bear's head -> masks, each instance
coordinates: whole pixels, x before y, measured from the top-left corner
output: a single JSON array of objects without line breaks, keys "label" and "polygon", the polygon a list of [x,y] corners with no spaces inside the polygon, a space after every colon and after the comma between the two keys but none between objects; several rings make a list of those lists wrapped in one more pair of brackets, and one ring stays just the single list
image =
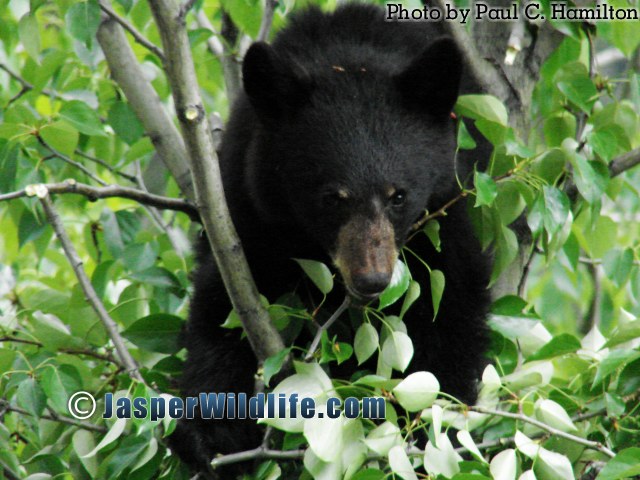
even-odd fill
[{"label": "bear's head", "polygon": [[455,183],[455,126],[450,115],[458,94],[462,63],[460,55],[452,39],[440,38],[414,57],[398,61],[398,56],[359,58],[332,62],[295,58],[264,43],[256,43],[247,52],[243,67],[245,93],[258,118],[259,132],[252,148],[257,151],[263,175],[276,175],[280,190],[268,193],[274,214],[292,222],[329,255],[338,269],[350,294],[364,300],[376,298],[389,284],[397,257],[416,219],[422,215],[430,200],[450,190]]}]

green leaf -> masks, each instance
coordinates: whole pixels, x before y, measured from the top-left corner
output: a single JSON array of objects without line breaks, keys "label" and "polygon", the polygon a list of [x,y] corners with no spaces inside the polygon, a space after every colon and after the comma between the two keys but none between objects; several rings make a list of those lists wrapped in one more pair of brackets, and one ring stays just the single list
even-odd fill
[{"label": "green leaf", "polygon": [[379,309],[382,309],[394,303],[404,295],[408,288],[411,280],[411,275],[406,265],[399,259],[396,262],[390,282],[379,298]]},{"label": "green leaf", "polygon": [[555,337],[527,359],[529,361],[542,360],[561,356],[566,354],[575,352],[581,348],[581,343],[575,336],[568,334],[562,334]]},{"label": "green leaf", "polygon": [[176,290],[181,290],[182,288],[179,280],[174,274],[163,268],[154,266],[144,270],[136,272],[130,275],[131,278],[144,284],[151,285],[160,288],[164,288]]},{"label": "green leaf", "polygon": [[333,277],[328,267],[324,264],[315,260],[299,259],[293,259],[299,264],[306,274],[323,294],[328,294],[333,288]]},{"label": "green leaf", "polygon": [[399,371],[404,371],[408,366],[414,352],[413,344],[407,334],[399,331],[394,331],[385,339],[382,349],[382,358],[387,365]]},{"label": "green leaf", "polygon": [[38,220],[31,210],[25,209],[21,215],[18,227],[18,239],[19,247],[23,246],[27,243],[36,240],[44,233],[47,228],[47,224]]},{"label": "green leaf", "polygon": [[177,340],[181,332],[183,323],[182,319],[176,316],[167,314],[152,314],[137,321],[123,332],[123,336],[138,346],[146,350],[170,354],[176,353],[179,349]]},{"label": "green leaf", "polygon": [[574,173],[573,178],[580,193],[587,202],[594,203],[599,201],[607,186],[609,181],[609,174],[606,166],[598,162],[589,162],[581,154],[573,153],[568,156],[574,168]]},{"label": "green leaf", "polygon": [[434,375],[429,372],[422,371],[413,373],[408,376],[399,384],[392,391],[395,397],[403,408],[411,412],[418,411],[430,407],[435,401],[440,390],[440,384]]},{"label": "green leaf", "polygon": [[17,392],[17,404],[35,417],[40,417],[46,406],[47,399],[45,393],[42,388],[34,378],[30,377],[20,382]]},{"label": "green leaf", "polygon": [[273,376],[280,372],[281,369],[284,362],[291,350],[291,348],[286,348],[277,354],[266,359],[264,363],[263,370],[264,383],[268,387],[270,381]]},{"label": "green leaf", "polygon": [[632,248],[627,248],[623,250],[616,249],[608,252],[603,259],[603,265],[606,276],[614,282],[617,287],[622,287],[628,280],[633,266],[634,258],[634,254]]},{"label": "green leaf", "polygon": [[72,438],[72,443],[76,454],[91,477],[96,478],[97,473],[99,466],[98,461],[95,457],[85,458],[85,455],[95,448],[95,440],[93,434],[89,431],[81,429],[78,429],[74,434]]},{"label": "green leaf", "polygon": [[424,232],[430,240],[437,252],[441,252],[440,229],[440,225],[438,221],[434,219],[427,222],[423,229]]},{"label": "green leaf", "polygon": [[623,366],[632,362],[640,357],[640,352],[638,351],[626,349],[622,349],[618,350],[612,350],[603,360],[598,367],[597,371],[592,384],[592,389],[600,383],[609,375]]},{"label": "green leaf", "polygon": [[567,98],[571,102],[578,107],[584,112],[589,114],[598,96],[597,90],[590,77],[585,65],[579,62],[571,62],[564,66],[555,76],[557,87]]},{"label": "green leaf", "polygon": [[73,155],[78,143],[79,137],[78,130],[64,121],[58,121],[40,128],[39,133],[42,138],[46,143],[59,152],[70,157]]},{"label": "green leaf", "polygon": [[127,423],[127,419],[123,418],[118,418],[109,429],[109,430],[95,448],[90,451],[90,452],[83,455],[83,458],[91,458],[98,452],[118,439],[123,433]]},{"label": "green leaf", "polygon": [[133,464],[139,457],[146,448],[149,443],[149,439],[145,436],[132,436],[127,436],[119,443],[117,448],[101,463],[98,472],[97,478],[114,479],[125,469]]},{"label": "green leaf", "polygon": [[28,13],[23,15],[18,24],[18,31],[20,40],[26,52],[34,61],[39,62],[39,56],[41,48],[41,42],[38,22],[33,14]]},{"label": "green leaf", "polygon": [[432,305],[433,303],[434,319],[435,319],[437,315],[445,286],[445,277],[443,272],[439,270],[432,269],[429,273],[430,279],[431,291]]},{"label": "green leaf", "polygon": [[43,389],[55,409],[61,413],[67,413],[67,403],[70,397],[81,388],[82,382],[79,374],[76,368],[70,365],[62,365],[55,367],[51,366],[45,369],[41,376],[40,382]]},{"label": "green leaf", "polygon": [[621,451],[611,460],[604,467],[597,476],[596,480],[620,480],[630,478],[640,474],[640,448],[636,447],[632,447]]},{"label": "green leaf", "polygon": [[353,347],[349,344],[345,342],[333,342],[332,345],[332,351],[335,356],[338,365],[349,359],[353,354]]},{"label": "green leaf", "polygon": [[[640,31],[637,27],[638,21],[611,21],[607,22],[598,22],[598,36],[601,36],[621,51],[630,59],[640,43]],[[616,8],[634,9],[638,12],[637,4],[630,3],[625,0],[608,0],[606,4]]]},{"label": "green leaf", "polygon": [[566,112],[562,112],[546,118],[545,117],[543,130],[548,145],[552,147],[559,147],[566,138],[574,138],[576,130],[576,117]]},{"label": "green leaf", "polygon": [[461,120],[458,125],[457,141],[460,149],[465,150],[472,150],[477,146],[475,141],[468,131],[465,125],[463,120]]},{"label": "green leaf", "polygon": [[413,280],[412,279],[407,290],[400,313],[400,318],[403,318],[406,313],[411,306],[419,297],[421,293],[421,288],[419,283]]},{"label": "green leaf", "polygon": [[350,480],[383,480],[387,477],[381,470],[368,468],[368,469],[357,472]]},{"label": "green leaf", "polygon": [[493,202],[498,194],[497,185],[491,176],[483,172],[475,171],[474,183],[476,190],[476,199],[475,206],[477,207],[483,205],[490,206]]},{"label": "green leaf", "polygon": [[500,125],[506,127],[508,124],[508,116],[506,108],[500,100],[490,95],[461,95],[458,99],[455,109],[456,113],[476,120],[483,119]]},{"label": "green leaf", "polygon": [[113,104],[109,111],[108,117],[108,121],[116,134],[118,136],[128,144],[131,145],[140,139],[144,133],[144,128],[133,111],[127,103],[119,101]]},{"label": "green leaf", "polygon": [[369,323],[364,322],[360,326],[356,332],[354,340],[354,350],[359,365],[368,359],[379,348],[379,336],[377,330]]},{"label": "green leaf", "polygon": [[90,136],[106,136],[103,127],[97,114],[84,102],[77,100],[71,100],[63,105],[60,111],[60,117],[66,121],[72,126],[80,132]]},{"label": "green leaf", "polygon": [[87,0],[89,1],[77,3],[71,6],[67,12],[65,20],[69,33],[75,38],[86,45],[90,50],[100,23],[101,12],[97,1],[93,0]]},{"label": "green leaf", "polygon": [[395,445],[389,452],[389,465],[393,473],[405,480],[417,480],[418,478],[404,448],[399,445]]}]

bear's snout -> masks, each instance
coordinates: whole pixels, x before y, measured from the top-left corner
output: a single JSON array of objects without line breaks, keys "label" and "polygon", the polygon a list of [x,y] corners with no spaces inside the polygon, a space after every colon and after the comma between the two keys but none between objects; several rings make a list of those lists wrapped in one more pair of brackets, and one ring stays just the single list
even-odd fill
[{"label": "bear's snout", "polygon": [[344,225],[339,232],[335,251],[333,255],[333,260],[343,279],[347,290],[352,296],[365,300],[371,300],[379,296],[390,282],[398,253],[396,248],[394,228],[385,215],[381,214],[373,218],[358,216],[354,217]]}]

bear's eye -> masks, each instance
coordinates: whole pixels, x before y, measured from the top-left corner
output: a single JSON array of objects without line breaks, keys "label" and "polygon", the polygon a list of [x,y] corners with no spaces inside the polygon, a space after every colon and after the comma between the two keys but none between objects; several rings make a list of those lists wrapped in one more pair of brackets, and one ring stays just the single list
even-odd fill
[{"label": "bear's eye", "polygon": [[406,202],[406,192],[403,190],[397,190],[390,196],[389,200],[390,204],[394,207],[399,207],[403,206]]},{"label": "bear's eye", "polygon": [[322,197],[322,202],[325,207],[334,208],[345,202],[349,197],[348,193],[344,190],[340,190],[333,192],[326,192]]}]

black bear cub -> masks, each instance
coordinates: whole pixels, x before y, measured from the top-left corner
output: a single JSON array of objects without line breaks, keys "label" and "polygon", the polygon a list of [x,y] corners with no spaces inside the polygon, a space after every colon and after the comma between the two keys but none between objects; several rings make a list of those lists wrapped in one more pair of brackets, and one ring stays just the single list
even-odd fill
[{"label": "black bear cub", "polygon": [[[303,271],[291,258],[315,259],[336,267],[341,288],[334,289],[337,304],[346,292],[363,304],[374,299],[388,286],[396,260],[416,221],[426,209],[433,211],[460,192],[456,178],[456,124],[451,114],[459,92],[473,89],[472,82],[463,77],[461,56],[452,40],[442,36],[441,24],[414,22],[388,22],[382,9],[371,5],[347,4],[328,14],[313,8],[291,17],[289,25],[277,35],[272,45],[256,42],[247,52],[243,66],[244,91],[234,105],[221,148],[220,159],[226,197],[259,291],[272,302],[287,292],[296,291],[302,299],[308,298]],[[438,314],[434,321],[428,271],[412,254],[405,255],[413,278],[421,284],[422,295],[403,317],[416,351],[407,372],[425,370],[436,374],[444,391],[472,404],[488,338],[484,317],[488,304],[489,260],[475,239],[465,206],[459,201],[440,221],[441,252],[437,252],[424,233],[415,235],[407,246],[431,267],[443,271],[447,282]],[[188,353],[182,383],[184,396],[196,396],[201,392],[244,392],[253,395],[257,361],[239,329],[230,330],[219,327],[232,309],[206,243],[202,241],[189,320],[185,336]],[[260,429],[252,421],[192,421],[180,424],[173,447],[188,461],[201,466],[215,455],[253,448],[261,443]],[[307,348],[309,338],[302,335],[295,344]]]}]

